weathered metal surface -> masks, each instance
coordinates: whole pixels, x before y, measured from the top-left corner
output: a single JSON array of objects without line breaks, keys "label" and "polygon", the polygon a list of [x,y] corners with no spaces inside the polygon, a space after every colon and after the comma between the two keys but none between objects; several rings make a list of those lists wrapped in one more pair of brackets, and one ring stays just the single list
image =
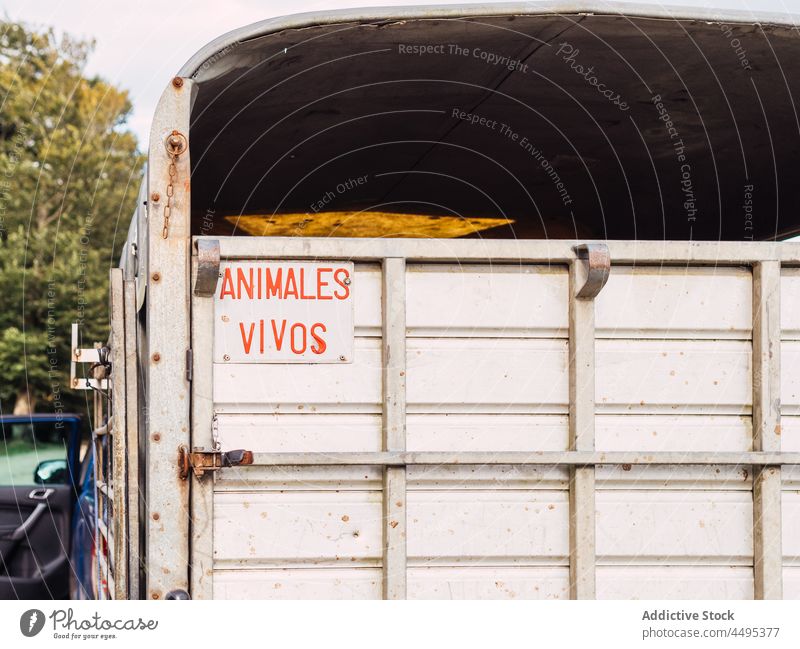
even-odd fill
[{"label": "weathered metal surface", "polygon": [[[409,262],[405,274],[405,451],[385,451],[383,319],[392,314],[380,305],[383,281],[375,266],[356,264],[356,275],[365,292],[355,306],[356,356],[353,369],[291,366],[292,389],[279,386],[288,377],[265,366],[228,365],[210,381],[221,449],[244,448],[254,451],[253,466],[215,472],[212,539],[203,541],[216,552],[212,572],[214,597],[379,597],[384,595],[384,474],[393,467],[405,472],[406,597],[569,597],[571,553],[583,543],[573,514],[584,500],[596,502],[596,539],[584,565],[595,565],[595,597],[753,597],[757,590],[754,568],[754,467],[783,466],[786,474],[800,464],[800,443],[793,441],[780,452],[762,451],[752,445],[755,388],[751,343],[755,297],[749,268],[710,266],[710,248],[701,265],[663,270],[659,258],[638,254],[616,267],[595,303],[595,392],[575,378],[571,400],[569,382],[570,329],[589,328],[587,314],[569,313],[568,264],[579,273],[583,264],[566,248],[562,266],[488,265],[485,258],[433,266]],[[592,489],[587,480],[570,501],[570,469],[594,472]],[[787,301],[785,356],[800,353],[792,336],[794,305]],[[786,370],[784,408],[800,409],[800,394]],[[300,260],[327,250],[327,243],[311,240],[290,255]],[[784,415],[783,441],[800,439],[800,417]],[[776,579],[786,579],[787,596],[798,583],[790,565]],[[784,522],[800,503],[784,491]],[[756,244],[746,265],[775,250]],[[261,240],[262,258],[274,258],[275,241]],[[570,401],[585,408],[570,427]],[[585,404],[597,393],[596,414]],[[232,256],[254,244],[242,240]],[[685,248],[668,245],[675,259]],[[784,540],[786,557],[798,551]],[[203,428],[210,435],[210,405]],[[433,244],[413,248],[425,256]],[[488,299],[485,311],[475,295]],[[432,285],[441,301],[425,291]],[[372,248],[360,255],[373,260]]]},{"label": "weathered metal surface", "polygon": [[[781,267],[778,261],[764,261],[755,265],[753,273],[753,447],[756,451],[779,453],[781,448],[781,398],[780,378],[781,356],[781,312],[780,307]],[[782,538],[782,513],[781,470],[780,463],[758,467],[753,478],[753,502],[755,599],[781,599],[783,595],[782,582],[783,563]]]},{"label": "weathered metal surface", "polygon": [[[383,263],[382,304],[383,321],[382,334],[382,383],[383,419],[382,426],[383,448],[386,452],[406,451],[406,377],[407,373],[406,352],[406,273],[405,260],[398,258],[387,258]],[[384,471],[383,490],[383,598],[388,599],[405,599],[407,594],[407,519],[406,474],[405,467],[386,467]]]},{"label": "weathered metal surface", "polygon": [[196,274],[194,282],[194,295],[200,297],[211,297],[215,293],[219,277],[220,257],[220,249],[218,241],[211,239],[196,240],[197,262]]},{"label": "weathered metal surface", "polygon": [[[189,152],[185,150],[175,162],[163,145],[173,132],[188,133],[193,81],[187,80],[179,89],[171,83],[161,97],[151,130],[148,175],[148,191],[166,193],[168,185],[175,186],[169,205],[169,237],[163,237],[165,201],[148,201],[147,234],[148,258],[146,271],[148,304],[147,315],[148,357],[145,361],[148,387],[147,412],[147,541],[146,590],[148,599],[162,599],[168,591],[189,588],[189,483],[180,479],[175,461],[177,448],[190,443],[190,393],[184,367],[186,350],[190,347],[190,293],[191,289],[189,225],[190,219],[190,175]],[[175,164],[175,174],[169,174],[170,164]]]},{"label": "weathered metal surface", "polygon": [[575,247],[576,254],[585,267],[580,278],[581,283],[576,285],[573,292],[578,299],[593,299],[598,295],[605,285],[609,277],[611,262],[608,247],[604,244],[583,244]]},{"label": "weathered metal surface", "polygon": [[478,245],[469,240],[448,240],[444,246],[442,242],[420,239],[378,239],[371,241],[367,247],[362,239],[310,239],[279,237],[270,238],[248,237],[212,237],[220,242],[221,259],[358,259],[364,261],[378,261],[392,256],[405,258],[409,262],[437,261],[566,264],[577,258],[574,246],[592,243],[601,243],[607,246],[614,265],[644,264],[654,266],[688,264],[723,266],[749,265],[758,260],[780,260],[784,266],[800,266],[800,243],[786,242],[629,241],[513,240],[484,240]]},{"label": "weathered metal surface", "polygon": [[[192,398],[191,410],[192,414],[191,446],[218,449],[220,444],[213,434],[214,406],[212,392],[213,368],[213,319],[214,311],[213,298],[194,296],[192,300],[192,322],[191,339],[193,372],[191,388]],[[190,487],[190,505],[193,524],[191,530],[190,593],[193,599],[212,599],[214,595],[213,564],[214,528],[214,487],[216,476],[208,480],[194,480]],[[193,274],[196,279],[198,269],[196,257],[193,261]]]},{"label": "weathered metal surface", "polygon": [[198,448],[190,450],[185,447],[180,447],[178,455],[178,468],[181,479],[187,480],[191,472],[198,478],[202,478],[208,473],[212,473],[220,469],[253,464],[253,455],[251,451],[240,449],[224,452],[217,450]]},{"label": "weathered metal surface", "polygon": [[299,453],[254,453],[252,465],[261,466],[310,466],[365,465],[392,466],[454,464],[465,465],[507,465],[570,466],[591,466],[603,464],[636,465],[752,465],[759,466],[800,464],[800,453],[770,452],[704,452],[660,451],[648,453],[609,451],[507,452],[498,451],[486,452],[469,451],[457,452],[426,452]]},{"label": "weathered metal surface", "polygon": [[128,599],[128,511],[127,488],[127,433],[128,429],[127,414],[127,382],[125,338],[126,334],[124,282],[122,269],[111,269],[109,278],[111,329],[110,343],[112,368],[111,380],[112,386],[111,396],[113,424],[109,421],[108,428],[111,434],[112,462],[112,475],[103,477],[111,480],[113,485],[113,493],[107,494],[112,504],[113,546],[109,549],[113,554],[114,578],[114,588],[113,595],[115,599]]},{"label": "weathered metal surface", "polygon": [[140,540],[140,504],[141,500],[139,476],[140,467],[139,458],[139,387],[140,378],[137,351],[137,328],[136,281],[132,278],[124,281],[125,338],[124,343],[126,397],[125,401],[126,421],[126,430],[117,433],[125,436],[127,519],[129,533],[126,537],[128,569],[127,580],[128,584],[127,595],[128,599],[137,599],[141,598],[140,587],[140,563],[141,559]]},{"label": "weathered metal surface", "polygon": [[[580,452],[595,451],[595,315],[593,298],[597,296],[607,281],[610,265],[607,247],[590,245],[575,247],[579,260],[570,263],[569,276],[569,445],[571,451]],[[575,466],[570,468],[569,510],[570,566],[570,596],[574,599],[595,599],[595,472],[593,466]]]}]

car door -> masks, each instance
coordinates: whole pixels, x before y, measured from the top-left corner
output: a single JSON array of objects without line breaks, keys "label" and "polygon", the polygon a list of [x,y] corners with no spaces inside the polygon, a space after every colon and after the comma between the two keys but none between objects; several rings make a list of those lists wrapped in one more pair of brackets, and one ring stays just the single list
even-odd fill
[{"label": "car door", "polygon": [[26,417],[0,417],[0,599],[61,599],[69,596],[69,556],[71,520],[75,498],[73,473],[76,466],[78,423],[77,418],[34,415]]}]

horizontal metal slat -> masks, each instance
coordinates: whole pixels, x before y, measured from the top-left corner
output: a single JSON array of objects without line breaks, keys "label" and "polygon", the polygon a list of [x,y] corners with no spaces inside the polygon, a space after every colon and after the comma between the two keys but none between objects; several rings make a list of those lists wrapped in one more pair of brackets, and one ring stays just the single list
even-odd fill
[{"label": "horizontal metal slat", "polygon": [[457,453],[419,452],[391,453],[387,452],[323,453],[253,453],[253,466],[324,466],[367,465],[392,466],[421,465],[482,465],[486,464],[580,466],[615,464],[646,465],[705,465],[709,464],[728,465],[800,465],[800,453],[764,452],[634,452],[556,451],[552,452],[461,452]]}]

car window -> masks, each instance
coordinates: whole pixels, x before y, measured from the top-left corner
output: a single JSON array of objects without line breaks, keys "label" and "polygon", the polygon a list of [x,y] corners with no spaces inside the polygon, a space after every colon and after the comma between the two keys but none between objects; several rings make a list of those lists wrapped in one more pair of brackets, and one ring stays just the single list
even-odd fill
[{"label": "car window", "polygon": [[63,422],[21,421],[23,422],[3,422],[0,426],[0,486],[8,486],[46,484],[63,484],[69,482],[69,475],[67,463],[67,440],[68,426]]}]

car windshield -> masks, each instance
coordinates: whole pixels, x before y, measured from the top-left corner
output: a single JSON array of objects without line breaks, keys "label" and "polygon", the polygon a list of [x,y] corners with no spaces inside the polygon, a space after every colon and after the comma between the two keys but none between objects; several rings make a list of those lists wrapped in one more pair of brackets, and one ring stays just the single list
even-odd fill
[{"label": "car windshield", "polygon": [[[37,466],[48,460],[60,460],[65,462],[67,457],[67,449],[66,436],[69,428],[64,421],[29,421],[0,422],[0,486],[29,485],[37,482],[34,476]],[[52,463],[43,467],[45,474],[66,466],[62,464]]]}]

